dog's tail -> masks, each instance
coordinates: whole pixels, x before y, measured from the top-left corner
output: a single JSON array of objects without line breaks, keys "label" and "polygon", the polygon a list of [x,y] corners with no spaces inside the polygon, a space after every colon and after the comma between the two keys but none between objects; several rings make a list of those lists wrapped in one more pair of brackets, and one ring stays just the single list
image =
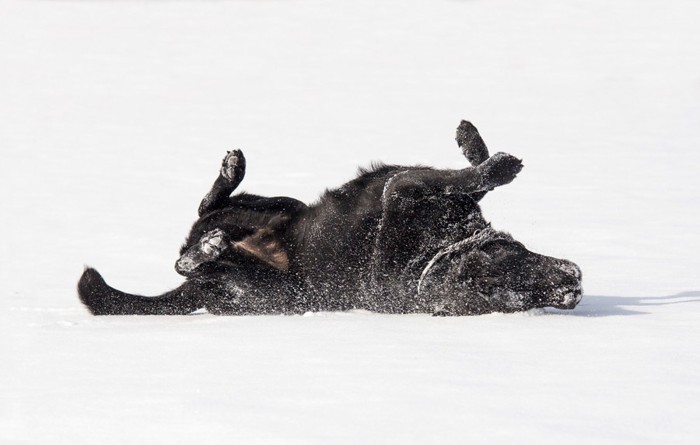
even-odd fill
[{"label": "dog's tail", "polygon": [[179,287],[158,297],[146,297],[124,293],[109,286],[94,268],[86,268],[78,283],[77,289],[80,300],[93,315],[186,315],[203,307],[194,284],[189,282],[184,283]]}]

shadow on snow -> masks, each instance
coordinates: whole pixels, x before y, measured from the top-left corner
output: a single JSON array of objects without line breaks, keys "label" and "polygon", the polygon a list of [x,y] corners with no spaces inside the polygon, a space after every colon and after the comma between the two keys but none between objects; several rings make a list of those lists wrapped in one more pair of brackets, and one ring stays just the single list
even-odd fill
[{"label": "shadow on snow", "polygon": [[657,306],[661,306],[681,304],[696,303],[700,303],[700,291],[687,291],[668,296],[648,297],[630,297],[585,295],[577,307],[572,311],[566,311],[554,309],[547,309],[546,312],[573,316],[598,317],[628,315],[642,315],[650,313],[643,308]]}]

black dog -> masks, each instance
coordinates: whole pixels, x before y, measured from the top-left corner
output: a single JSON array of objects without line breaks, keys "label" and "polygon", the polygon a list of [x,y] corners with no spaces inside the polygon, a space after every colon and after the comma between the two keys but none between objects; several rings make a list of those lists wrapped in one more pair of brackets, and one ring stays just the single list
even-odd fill
[{"label": "black dog", "polygon": [[517,311],[549,306],[570,310],[581,300],[581,270],[572,262],[532,253],[508,234],[492,229],[483,217],[477,203],[489,190],[512,181],[523,166],[519,160],[502,152],[491,157],[475,126],[463,120],[457,130],[457,142],[473,167],[457,170],[436,170],[424,167],[376,166],[337,189],[326,191],[318,202],[310,206],[288,197],[266,198],[248,194],[230,196],[243,179],[246,163],[241,151],[228,152],[213,187],[200,204],[199,217],[181,251],[175,269],[188,279],[178,288],[156,298],[125,294],[108,286],[95,269],[86,269],[78,284],[79,298],[93,314],[187,314],[202,308],[216,314],[298,313],[358,308],[391,313],[427,312],[439,315],[459,315]]}]

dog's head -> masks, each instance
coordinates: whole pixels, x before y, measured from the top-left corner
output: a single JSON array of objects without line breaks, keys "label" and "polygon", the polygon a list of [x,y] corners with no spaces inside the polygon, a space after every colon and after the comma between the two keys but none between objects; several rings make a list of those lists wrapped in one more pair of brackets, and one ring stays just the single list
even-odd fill
[{"label": "dog's head", "polygon": [[542,307],[553,307],[563,309],[573,309],[582,298],[582,275],[578,266],[572,262],[531,252],[521,243],[513,239],[509,234],[486,228],[466,239],[439,252],[423,272],[419,292],[435,298],[437,311],[449,313],[483,313],[495,311],[510,312]]}]

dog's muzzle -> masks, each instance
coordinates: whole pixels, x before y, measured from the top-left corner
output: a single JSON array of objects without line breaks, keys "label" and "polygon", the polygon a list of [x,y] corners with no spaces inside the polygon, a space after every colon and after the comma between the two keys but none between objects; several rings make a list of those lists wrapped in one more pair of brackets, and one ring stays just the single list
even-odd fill
[{"label": "dog's muzzle", "polygon": [[572,309],[581,301],[583,293],[582,286],[582,273],[580,268],[573,262],[566,260],[557,259],[552,272],[552,282],[553,287],[550,304],[554,307],[560,309]]}]

